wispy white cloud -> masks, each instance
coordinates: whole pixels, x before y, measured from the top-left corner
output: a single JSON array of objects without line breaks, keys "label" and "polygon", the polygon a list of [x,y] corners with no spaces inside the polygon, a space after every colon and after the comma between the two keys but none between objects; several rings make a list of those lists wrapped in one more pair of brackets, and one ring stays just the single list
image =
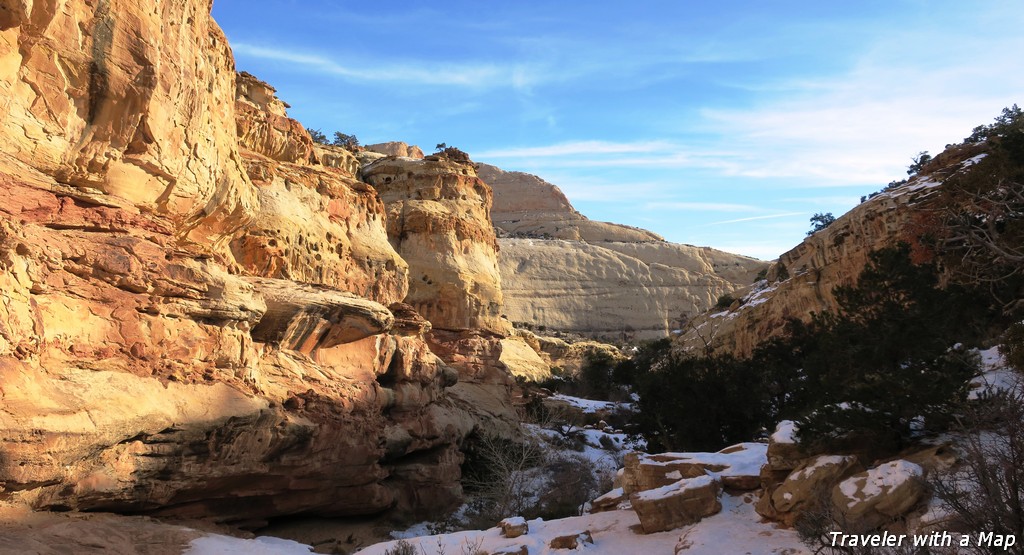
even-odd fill
[{"label": "wispy white cloud", "polygon": [[407,83],[421,85],[455,86],[473,88],[492,88],[498,86],[517,88],[530,86],[536,78],[531,68],[521,64],[508,67],[495,64],[445,64],[410,62],[377,64],[370,66],[347,65],[323,55],[244,43],[234,43],[232,47],[236,55],[246,56],[266,60],[290,63],[323,74],[329,74],[355,81]]},{"label": "wispy white cloud", "polygon": [[480,158],[515,158],[584,157],[612,154],[651,153],[668,151],[675,147],[669,143],[658,141],[652,141],[625,143],[620,143],[604,141],[576,141],[545,146],[531,147],[516,147],[486,151],[475,154]]},{"label": "wispy white cloud", "polygon": [[776,214],[743,218],[712,222],[704,225],[712,226],[717,225],[729,224],[762,220],[791,217],[805,215],[803,212],[792,212],[788,213]]},{"label": "wispy white cloud", "polygon": [[757,206],[741,204],[712,202],[649,202],[644,205],[643,209],[648,211],[669,210],[683,210],[704,211],[727,212],[754,212],[763,210]]}]

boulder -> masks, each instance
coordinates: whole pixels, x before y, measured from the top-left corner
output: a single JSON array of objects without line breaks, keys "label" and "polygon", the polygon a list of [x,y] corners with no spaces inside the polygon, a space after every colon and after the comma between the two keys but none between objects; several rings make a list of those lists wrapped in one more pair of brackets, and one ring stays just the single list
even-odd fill
[{"label": "boulder", "polygon": [[831,498],[834,514],[843,521],[859,530],[872,530],[905,516],[920,504],[927,496],[927,488],[922,479],[924,474],[923,469],[918,465],[905,460],[894,460],[854,475],[841,482],[833,488]]},{"label": "boulder", "polygon": [[767,518],[780,521],[792,526],[804,510],[817,508],[834,486],[847,477],[863,470],[856,457],[848,456],[823,455],[809,459],[788,475],[780,484],[764,491],[756,508],[757,512]]},{"label": "boulder", "polygon": [[630,495],[630,501],[639,518],[644,534],[670,530],[700,521],[705,517],[718,513],[722,509],[719,497],[721,490],[721,481],[709,475],[679,480],[672,484]]},{"label": "boulder", "polygon": [[569,549],[574,550],[584,544],[594,544],[592,533],[588,530],[582,531],[556,537],[549,541],[549,547],[552,549]]},{"label": "boulder", "polygon": [[527,534],[529,531],[529,526],[525,519],[517,516],[504,519],[499,523],[502,533],[507,538],[515,538]]}]

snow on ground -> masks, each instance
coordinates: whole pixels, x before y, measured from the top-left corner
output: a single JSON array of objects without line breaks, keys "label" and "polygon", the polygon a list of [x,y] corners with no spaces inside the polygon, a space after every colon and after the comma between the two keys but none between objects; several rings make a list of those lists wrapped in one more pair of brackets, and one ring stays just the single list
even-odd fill
[{"label": "snow on ground", "polygon": [[[653,555],[680,553],[699,555],[737,554],[773,554],[802,555],[810,553],[799,540],[795,531],[764,523],[754,511],[756,495],[746,494],[740,496],[722,495],[722,512],[698,523],[675,530],[644,535],[638,531],[639,521],[633,510],[619,510],[549,521],[537,519],[529,521],[529,533],[514,539],[504,538],[498,528],[415,538],[407,541],[426,555],[438,554],[457,555],[473,547],[491,553],[503,550],[514,551],[524,544],[531,555],[551,555],[571,552],[564,549],[553,549],[548,546],[553,538],[590,530],[594,542],[577,549],[591,555],[619,555],[629,553]],[[362,555],[383,555],[397,543],[387,542],[368,547],[358,553]]]},{"label": "snow on ground", "polygon": [[691,452],[679,453],[669,452],[656,454],[661,461],[651,458],[645,458],[644,463],[650,465],[662,464],[668,466],[678,462],[690,462],[713,467],[724,467],[721,471],[712,473],[721,476],[759,476],[761,466],[765,465],[767,458],[767,444],[750,442],[737,444],[714,453],[704,452]]},{"label": "snow on ground", "polygon": [[722,511],[695,524],[675,531],[680,536],[674,551],[649,551],[649,555],[677,553],[699,555],[733,554],[740,555],[808,555],[812,553],[799,539],[797,532],[763,520],[754,510],[758,497],[754,494],[749,493],[738,496],[726,495],[721,496]]},{"label": "snow on ground", "polygon": [[189,548],[182,555],[309,555],[312,551],[312,547],[289,540],[270,537],[261,537],[253,539],[243,539],[215,534],[211,534],[191,541]]},{"label": "snow on ground", "polygon": [[997,346],[980,352],[982,374],[972,379],[970,385],[969,399],[978,399],[995,393],[999,391],[1008,391],[1020,386],[1021,376],[1006,364],[1005,360],[999,352]]},{"label": "snow on ground", "polygon": [[625,403],[597,400],[593,400],[560,394],[554,394],[547,398],[550,400],[564,403],[581,410],[585,413],[593,414],[602,411],[629,411],[634,410],[632,403]]}]

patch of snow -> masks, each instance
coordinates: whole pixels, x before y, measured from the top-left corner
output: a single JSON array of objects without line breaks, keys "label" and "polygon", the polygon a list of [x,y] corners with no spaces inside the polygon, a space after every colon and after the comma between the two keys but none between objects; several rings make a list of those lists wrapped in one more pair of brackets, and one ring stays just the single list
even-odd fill
[{"label": "patch of snow", "polygon": [[294,541],[271,537],[260,537],[253,539],[243,539],[215,534],[211,534],[193,540],[183,555],[309,555],[312,551],[312,547]]},{"label": "patch of snow", "polygon": [[637,499],[648,501],[674,496],[690,490],[707,487],[717,480],[715,476],[708,475],[691,478],[678,480],[678,481],[668,485],[652,489],[639,492],[635,494]]},{"label": "patch of snow", "polygon": [[550,400],[562,402],[579,409],[586,413],[595,413],[601,411],[611,411],[622,410],[629,411],[634,410],[632,403],[627,403],[588,399],[559,394],[554,394],[549,397]]},{"label": "patch of snow", "polygon": [[673,480],[678,480],[682,479],[682,475],[680,471],[676,470],[665,474],[665,478]]},{"label": "patch of snow", "polygon": [[699,464],[703,466],[720,467],[720,471],[711,471],[711,474],[724,477],[743,476],[754,476],[759,475],[760,469],[767,461],[767,445],[762,443],[747,442],[734,445],[715,453],[701,452],[685,452],[677,453],[669,452],[657,454],[658,460],[648,457],[643,457],[643,465],[661,465],[668,466],[680,462]]},{"label": "patch of snow", "polygon": [[850,501],[847,506],[853,507],[857,502],[880,495],[908,481],[923,476],[923,469],[918,465],[902,459],[882,464],[867,471],[867,476],[855,476],[843,481],[839,485],[841,491]]},{"label": "patch of snow", "polygon": [[979,352],[981,360],[982,374],[972,379],[969,384],[970,390],[968,394],[968,399],[975,400],[1003,391],[1012,391],[1021,386],[1021,377],[1018,372],[1008,366],[1005,360],[999,352],[997,346]]},{"label": "patch of snow", "polygon": [[776,431],[772,434],[771,439],[772,442],[782,444],[795,444],[796,442],[795,435],[797,430],[796,423],[790,420],[782,420],[777,426]]},{"label": "patch of snow", "polygon": [[844,456],[832,455],[817,457],[813,463],[802,469],[798,472],[791,473],[785,480],[800,480],[807,476],[811,475],[816,469],[828,466],[838,466],[843,464],[848,458]]}]

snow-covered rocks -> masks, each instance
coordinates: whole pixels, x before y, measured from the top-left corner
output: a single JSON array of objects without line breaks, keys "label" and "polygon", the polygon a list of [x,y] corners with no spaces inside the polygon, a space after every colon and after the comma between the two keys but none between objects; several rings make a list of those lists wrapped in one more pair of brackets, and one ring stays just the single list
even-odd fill
[{"label": "snow-covered rocks", "polygon": [[630,501],[640,520],[641,526],[645,533],[651,533],[670,530],[698,522],[705,517],[716,514],[722,509],[719,497],[721,490],[721,480],[716,477],[706,474],[702,476],[679,480],[671,484],[631,495]]},{"label": "snow-covered rocks", "polygon": [[628,496],[620,486],[598,497],[590,502],[589,513],[595,513],[619,509],[622,504],[628,501]]},{"label": "snow-covered rocks", "polygon": [[628,496],[630,503],[639,516],[643,530],[647,533],[672,529],[696,522],[707,516],[715,514],[721,509],[720,495],[723,488],[745,490],[757,489],[760,484],[759,472],[766,459],[766,446],[758,443],[741,443],[714,453],[664,453],[652,455],[634,452],[626,455],[621,479],[622,493],[611,492],[593,502],[592,507],[602,510],[610,510],[618,506],[622,497]]},{"label": "snow-covered rocks", "polygon": [[757,443],[742,443],[727,448],[715,453],[696,452],[692,453],[664,453],[652,455],[633,452],[625,455],[622,479],[622,489],[628,494],[652,489],[671,484],[682,479],[699,477],[709,473],[718,477],[726,488],[745,490],[752,490],[758,488],[760,484],[759,472],[766,459],[766,445]]},{"label": "snow-covered rocks", "polygon": [[588,530],[573,532],[568,534],[555,537],[549,543],[550,549],[569,549],[574,550],[581,545],[586,544],[594,544],[592,533]]},{"label": "snow-covered rocks", "polygon": [[843,479],[864,470],[855,456],[823,455],[809,459],[800,465],[775,487],[765,489],[756,507],[758,513],[766,517],[792,525],[803,511],[813,506],[820,498],[822,492],[828,490]]},{"label": "snow-covered rocks", "polygon": [[905,460],[895,460],[857,474],[841,482],[833,488],[831,498],[834,510],[841,514],[846,521],[854,523],[863,530],[870,530],[904,516],[924,500],[927,494],[926,487],[921,479],[924,474],[923,467]]},{"label": "snow-covered rocks", "polygon": [[505,538],[515,538],[528,533],[529,529],[527,521],[522,516],[517,516],[504,519],[499,523],[499,525]]}]

